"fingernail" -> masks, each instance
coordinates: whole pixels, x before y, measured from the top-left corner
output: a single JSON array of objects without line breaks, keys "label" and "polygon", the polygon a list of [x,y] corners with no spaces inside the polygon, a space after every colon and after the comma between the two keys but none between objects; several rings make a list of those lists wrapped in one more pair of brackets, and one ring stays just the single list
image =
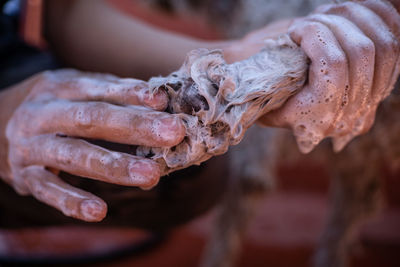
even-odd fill
[{"label": "fingernail", "polygon": [[138,160],[130,163],[128,169],[130,178],[132,179],[132,183],[138,186],[144,187],[146,188],[150,187],[154,187],[158,182],[160,177],[160,169],[157,163],[153,161],[144,159],[142,160]]},{"label": "fingernail", "polygon": [[85,218],[86,221],[93,222],[101,221],[105,216],[107,212],[107,207],[105,204],[95,200],[87,199],[82,201],[80,205],[80,209],[82,214]]},{"label": "fingernail", "polygon": [[168,97],[166,92],[161,90],[160,90],[156,92],[152,94],[152,93],[148,91],[146,92],[145,93],[143,97],[143,102],[148,106],[156,110],[160,110],[161,111],[166,109],[168,104]]},{"label": "fingernail", "polygon": [[180,143],[183,139],[185,135],[185,128],[182,121],[178,118],[174,116],[170,115],[167,117],[161,118],[160,120],[156,120],[153,122],[153,126],[156,133],[157,133],[157,137],[159,137],[163,142],[165,147],[169,147],[174,146]]},{"label": "fingernail", "polygon": [[155,187],[156,186],[142,186],[139,188],[145,191],[149,191]]}]

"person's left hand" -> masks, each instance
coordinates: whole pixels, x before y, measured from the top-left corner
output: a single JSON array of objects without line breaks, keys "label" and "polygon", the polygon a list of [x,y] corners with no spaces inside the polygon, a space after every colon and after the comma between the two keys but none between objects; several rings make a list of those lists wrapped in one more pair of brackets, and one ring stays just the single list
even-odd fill
[{"label": "person's left hand", "polygon": [[[150,188],[158,183],[161,173],[159,164],[152,160],[127,153],[122,153],[96,145],[92,140],[101,140],[107,142],[130,145],[142,145],[156,147],[171,147],[181,142],[185,135],[185,128],[182,121],[176,116],[161,111],[165,109],[168,103],[168,96],[163,90],[151,95],[148,84],[142,81],[133,79],[123,79],[106,74],[85,73],[73,70],[44,71],[7,90],[0,97],[0,110],[10,115],[0,117],[0,146],[5,149],[0,154],[0,162],[5,162],[0,167],[0,180],[4,180],[20,194],[29,195],[61,211],[66,215],[85,221],[101,221],[106,214],[107,206],[103,200],[91,193],[67,183],[57,175],[61,171],[78,176],[113,184]],[[22,98],[13,105],[12,100],[16,98]]]}]

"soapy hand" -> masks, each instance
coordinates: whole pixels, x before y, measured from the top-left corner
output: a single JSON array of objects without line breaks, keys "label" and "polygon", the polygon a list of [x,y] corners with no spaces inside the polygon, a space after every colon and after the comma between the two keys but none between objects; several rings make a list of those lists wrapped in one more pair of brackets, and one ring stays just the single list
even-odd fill
[{"label": "soapy hand", "polygon": [[399,64],[400,16],[390,2],[373,0],[359,1],[325,5],[309,16],[295,20],[289,28],[289,34],[294,41],[299,44],[311,60],[308,81],[305,87],[299,93],[294,96],[279,110],[269,113],[260,119],[263,124],[281,127],[289,127],[294,131],[300,150],[304,153],[309,153],[324,137],[332,137],[335,151],[339,151],[353,138],[368,131],[373,124],[377,107],[381,101],[390,94],[399,75]]},{"label": "soapy hand", "polygon": [[173,146],[181,142],[185,134],[184,126],[178,118],[170,114],[159,112],[167,106],[168,98],[165,92],[160,92],[151,97],[146,83],[132,79],[120,79],[111,75],[89,74],[71,70],[42,73],[16,86],[28,88],[29,93],[13,114],[7,125],[6,132],[8,144],[8,158],[9,170],[2,173],[9,173],[3,179],[22,195],[31,195],[41,201],[62,211],[65,215],[88,221],[101,221],[107,212],[107,206],[103,200],[90,193],[74,187],[61,180],[56,174],[61,170],[75,175],[115,184],[148,188],[156,185],[160,177],[160,166],[154,161],[128,154],[110,151],[86,141],[92,139],[98,139],[118,143],[162,147]]}]

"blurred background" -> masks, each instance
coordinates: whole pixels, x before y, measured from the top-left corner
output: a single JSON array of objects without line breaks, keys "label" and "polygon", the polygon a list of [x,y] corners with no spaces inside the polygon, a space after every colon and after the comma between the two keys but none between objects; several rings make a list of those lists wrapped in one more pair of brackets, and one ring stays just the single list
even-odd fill
[{"label": "blurred background", "polygon": [[[166,180],[151,198],[163,203],[155,205],[143,204],[136,216],[147,218],[145,213],[163,213],[153,228],[160,228],[155,231],[144,229],[145,219],[133,227],[129,227],[129,221],[120,224],[110,220],[99,227],[58,218],[57,212],[51,211],[42,219],[49,223],[38,223],[27,216],[22,218],[20,213],[12,220],[10,211],[0,214],[0,220],[3,226],[0,230],[0,264],[19,265],[70,264],[92,266],[198,266],[204,251],[205,245],[212,235],[218,209],[217,204],[232,173],[214,171],[220,168],[229,169],[228,155],[210,161],[198,170],[181,172],[174,176],[162,178],[174,181],[172,187]],[[275,151],[266,153],[266,160],[271,162],[274,174],[272,190],[264,194],[255,207],[255,214],[251,219],[244,235],[242,252],[237,260],[237,266],[310,266],[312,256],[331,212],[330,201],[330,187],[334,165],[331,160],[329,143],[325,142],[310,154],[305,156],[300,154],[292,137],[284,130],[260,129],[271,133],[264,146],[275,146]],[[296,1],[240,0],[223,1],[170,0],[138,1],[128,0],[108,0],[109,4],[125,14],[139,19],[154,26],[207,40],[214,40],[239,37],[272,21],[306,14],[325,1],[321,0]],[[379,208],[361,224],[350,245],[350,266],[372,267],[377,266],[400,266],[400,169],[379,165]],[[10,2],[27,5],[21,31],[25,43],[45,50],[46,46],[41,37],[42,0]],[[15,196],[5,204],[26,207],[21,211],[32,216],[41,216],[41,204],[25,204],[34,201],[28,197]],[[41,62],[27,68],[26,75],[48,68],[56,68],[60,65],[49,54],[33,62]],[[178,195],[165,197],[165,191],[173,188],[172,192],[180,192],[187,189],[182,179],[193,179],[196,186],[189,187],[197,193],[188,202]],[[197,197],[209,199],[200,208],[193,208]],[[220,180],[214,191],[208,189],[213,180]],[[1,189],[3,194],[13,194],[5,189]],[[3,203],[0,212],[8,209]],[[341,157],[351,160],[345,152]],[[133,201],[124,205],[133,205],[138,202]],[[395,154],[394,160],[398,160],[399,155]],[[252,142],[259,145],[255,138]],[[392,144],[399,146],[400,141]],[[201,176],[208,176],[205,181]],[[113,188],[117,193],[120,188]],[[141,193],[137,193],[143,200]]]}]

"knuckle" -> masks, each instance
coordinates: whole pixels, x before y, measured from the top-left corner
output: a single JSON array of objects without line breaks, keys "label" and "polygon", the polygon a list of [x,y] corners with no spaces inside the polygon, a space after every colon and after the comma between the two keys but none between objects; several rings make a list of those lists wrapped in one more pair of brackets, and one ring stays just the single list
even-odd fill
[{"label": "knuckle", "polygon": [[336,4],[332,4],[324,9],[323,12],[324,14],[335,15],[339,15],[345,14],[351,12],[351,8],[352,9],[348,4],[347,6],[347,1],[346,3]]},{"label": "knuckle", "polygon": [[78,104],[75,108],[74,106],[72,112],[73,119],[75,126],[80,127],[90,127],[94,126],[97,121],[101,121],[104,119],[105,115],[105,111],[107,108],[105,104],[106,103],[87,103],[79,105]]},{"label": "knuckle", "polygon": [[113,178],[114,179],[122,176],[123,170],[125,170],[127,165],[126,161],[119,153],[115,152],[111,152],[103,155],[99,160],[100,163],[102,167],[101,169],[104,171],[104,175],[109,178]]},{"label": "knuckle", "polygon": [[304,18],[298,18],[296,19],[295,19],[289,28],[288,31],[290,35],[300,34],[304,32],[315,32],[319,30],[321,25],[320,24],[320,23]]},{"label": "knuckle", "polygon": [[316,12],[319,13],[328,13],[331,9],[335,7],[334,5],[330,4],[322,4],[324,5],[319,5],[321,6],[317,7]]},{"label": "knuckle", "polygon": [[[303,22],[305,23],[304,26],[305,30],[308,31],[315,32],[320,31],[323,25],[320,22],[316,21],[307,20]],[[312,19],[312,17],[309,18]]]},{"label": "knuckle", "polygon": [[346,3],[342,3],[338,5],[339,10],[347,11],[349,12],[353,11],[357,11],[362,5],[358,3],[352,2],[344,2]]},{"label": "knuckle", "polygon": [[42,88],[46,88],[50,86],[48,85],[55,83],[56,80],[57,82],[57,78],[59,75],[60,71],[56,70],[48,70],[40,73],[35,76],[34,77],[35,83],[35,87]]},{"label": "knuckle", "polygon": [[80,127],[85,126],[89,126],[92,124],[92,120],[89,111],[91,110],[86,106],[82,106],[79,106],[73,109],[73,119],[75,126]]},{"label": "knuckle", "polygon": [[55,84],[57,80],[56,76],[55,71],[45,71],[36,75],[31,79],[29,80],[30,82],[29,86],[31,87],[30,93],[26,99],[26,100],[30,101],[35,100],[43,100],[51,98],[55,97],[54,96],[51,92],[56,88]]},{"label": "knuckle", "polygon": [[326,62],[327,65],[331,68],[332,68],[336,69],[345,67],[346,63],[347,65],[347,60],[344,54],[340,53],[339,53],[335,55],[331,54],[332,55],[327,55]]},{"label": "knuckle", "polygon": [[38,82],[43,82],[44,80],[44,82],[52,79],[54,75],[55,72],[53,71],[44,71],[40,73],[35,76],[35,78],[36,78]]},{"label": "knuckle", "polygon": [[70,165],[74,163],[74,153],[74,147],[70,144],[61,144],[63,145],[47,147],[49,154],[51,154],[55,161],[57,165],[62,166],[66,166]]},{"label": "knuckle", "polygon": [[399,42],[392,36],[389,38],[385,38],[385,40],[378,45],[377,48],[378,49],[382,52],[383,52],[385,56],[393,56],[393,54],[398,54],[400,49],[399,44]]},{"label": "knuckle", "polygon": [[373,42],[368,38],[363,39],[365,40],[360,40],[358,45],[358,50],[361,54],[366,55],[370,55],[375,53],[375,46]]},{"label": "knuckle", "polygon": [[32,79],[33,80],[32,87],[32,92],[41,91],[48,87],[49,83],[49,80],[50,82],[52,78],[50,78],[54,75],[52,71],[44,71],[40,73],[35,75]]},{"label": "knuckle", "polygon": [[79,73],[79,71],[71,69],[62,69],[58,70],[50,70],[44,71],[38,74],[37,74],[32,78],[33,82],[32,88],[33,88],[35,92],[52,91],[56,89],[60,83],[65,82],[66,80],[70,81],[74,79]]}]

